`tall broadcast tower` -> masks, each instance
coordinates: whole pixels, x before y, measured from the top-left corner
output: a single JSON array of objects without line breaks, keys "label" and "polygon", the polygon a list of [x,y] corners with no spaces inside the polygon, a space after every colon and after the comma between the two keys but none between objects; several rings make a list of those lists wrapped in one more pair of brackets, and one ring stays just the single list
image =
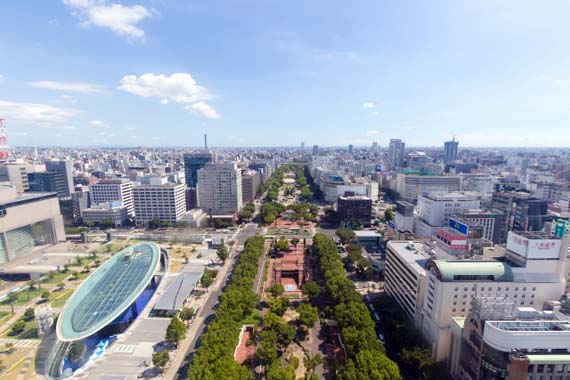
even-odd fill
[{"label": "tall broadcast tower", "polygon": [[7,143],[6,131],[5,126],[5,120],[1,118],[0,119],[0,161],[6,161],[9,157],[10,154],[9,149]]}]

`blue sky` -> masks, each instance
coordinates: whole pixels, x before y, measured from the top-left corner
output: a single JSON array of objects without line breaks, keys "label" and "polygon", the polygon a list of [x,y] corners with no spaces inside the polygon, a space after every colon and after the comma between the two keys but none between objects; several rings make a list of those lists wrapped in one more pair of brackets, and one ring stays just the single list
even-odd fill
[{"label": "blue sky", "polygon": [[351,2],[308,0],[185,0],[32,0],[3,2],[0,6],[0,117],[5,117],[10,145],[113,145],[200,146],[203,133],[208,133],[211,146],[298,146],[302,140],[307,145],[370,145],[373,140],[386,147],[389,138],[402,138],[410,146],[439,146],[454,133],[462,146],[570,146],[570,7],[569,1],[480,0],[472,1],[363,0]]}]

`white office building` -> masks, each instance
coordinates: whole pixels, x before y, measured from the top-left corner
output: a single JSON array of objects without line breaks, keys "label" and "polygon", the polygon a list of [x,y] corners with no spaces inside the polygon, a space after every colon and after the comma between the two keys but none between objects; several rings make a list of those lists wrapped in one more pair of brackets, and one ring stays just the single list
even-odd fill
[{"label": "white office building", "polygon": [[430,237],[434,235],[437,228],[445,226],[448,224],[450,218],[456,216],[460,209],[476,209],[481,207],[481,198],[479,194],[475,193],[457,192],[452,193],[431,193],[419,196],[418,201],[418,213],[415,228],[415,234],[419,237]]},{"label": "white office building", "polygon": [[96,205],[93,205],[89,208],[82,210],[81,214],[83,223],[86,224],[102,225],[108,223],[110,223],[113,227],[118,228],[127,224],[129,217],[126,207],[119,201],[115,201]]},{"label": "white office building", "polygon": [[394,298],[406,313],[410,319],[418,323],[424,299],[424,295],[426,280],[426,272],[425,265],[430,257],[431,247],[421,242],[403,241],[394,241],[387,242],[385,274],[385,289],[386,293]]},{"label": "white office building", "polygon": [[126,208],[128,213],[131,217],[135,215],[135,208],[133,198],[133,186],[129,179],[118,178],[116,179],[107,179],[101,180],[96,183],[89,186],[89,191],[91,204],[99,204],[117,201],[121,202]]},{"label": "white office building", "polygon": [[135,219],[136,225],[144,227],[148,226],[150,221],[157,220],[174,224],[183,218],[186,212],[186,203],[185,194],[186,186],[183,184],[165,184],[161,185],[141,185],[133,188],[133,196],[135,212]]},{"label": "white office building", "polygon": [[419,325],[425,337],[432,344],[434,359],[438,361],[449,358],[451,330],[454,317],[464,317],[469,314],[473,297],[506,297],[514,301],[516,307],[531,307],[541,309],[546,301],[559,299],[565,291],[564,269],[567,265],[568,237],[562,239],[535,232],[509,232],[505,257],[500,260],[464,260],[454,261],[430,260],[426,263],[427,279]]},{"label": "white office building", "polygon": [[207,212],[211,212],[214,215],[236,215],[241,209],[243,204],[241,171],[235,163],[207,163],[202,169],[198,170],[198,192],[199,206]]},{"label": "white office building", "polygon": [[425,175],[398,173],[396,179],[396,183],[395,190],[403,200],[415,203],[420,195],[426,194],[432,192],[456,192],[461,190],[461,177],[457,176],[447,176]]},{"label": "white office building", "polygon": [[517,307],[514,301],[505,297],[476,297],[473,301],[472,311],[467,318],[455,318],[451,329],[452,337],[448,363],[452,377],[459,380],[494,379],[525,380],[567,380],[570,376],[570,354],[568,353],[570,336],[570,316],[568,312],[568,300],[562,304],[557,301],[549,302],[545,311],[530,307]]}]

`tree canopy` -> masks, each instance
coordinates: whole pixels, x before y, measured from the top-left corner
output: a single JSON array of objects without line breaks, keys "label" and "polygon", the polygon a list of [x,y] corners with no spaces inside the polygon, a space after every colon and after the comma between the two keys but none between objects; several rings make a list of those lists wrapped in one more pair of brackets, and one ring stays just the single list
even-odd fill
[{"label": "tree canopy", "polygon": [[[346,380],[372,379],[377,380],[400,380],[398,366],[385,355],[383,347],[376,338],[373,322],[360,294],[356,292],[354,285],[346,276],[342,263],[334,242],[323,234],[318,233],[313,238],[313,252],[318,259],[320,272],[324,274],[324,284],[326,291],[326,296],[334,303],[333,316],[338,321],[342,338],[346,348],[347,356],[347,365],[339,372],[339,379]],[[342,230],[340,235],[345,236]]]},{"label": "tree canopy", "polygon": [[225,379],[248,380],[253,379],[253,374],[250,368],[240,366],[233,358],[233,352],[238,340],[240,328],[244,319],[251,315],[258,300],[257,296],[252,289],[255,276],[258,270],[258,263],[263,251],[264,237],[251,237],[245,242],[244,249],[234,270],[231,279],[224,292],[213,320],[208,326],[206,333],[202,335],[198,349],[193,355],[188,373],[188,380],[212,380]]}]

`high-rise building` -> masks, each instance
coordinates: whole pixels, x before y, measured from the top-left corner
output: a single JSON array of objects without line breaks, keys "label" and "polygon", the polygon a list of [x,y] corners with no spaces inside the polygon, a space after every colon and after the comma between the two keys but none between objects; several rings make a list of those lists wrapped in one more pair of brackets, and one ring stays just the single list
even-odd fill
[{"label": "high-rise building", "polygon": [[199,180],[198,194],[199,204],[201,208],[214,215],[228,215],[237,214],[241,209],[243,204],[242,187],[242,178],[241,171],[235,163],[207,163],[202,169],[198,170],[198,182]]},{"label": "high-rise building", "polygon": [[53,160],[49,160],[45,162],[46,172],[55,172],[63,174],[65,180],[66,188],[66,192],[65,196],[70,196],[74,191],[73,177],[72,166],[72,162],[68,160],[61,160],[57,161]]},{"label": "high-rise building", "polygon": [[197,172],[207,164],[205,163],[215,162],[215,157],[213,153],[207,152],[200,152],[196,153],[184,154],[184,162],[185,176],[186,184],[188,188],[196,188],[198,184],[198,179]]},{"label": "high-rise building", "polygon": [[531,307],[542,308],[545,302],[559,299],[565,291],[564,271],[568,249],[568,240],[554,237],[543,233],[511,232],[502,260],[491,259],[461,260],[434,260],[432,248],[427,244],[398,241],[388,241],[385,287],[387,293],[393,296],[400,305],[415,322],[433,349],[433,358],[437,361],[446,360],[451,351],[459,349],[451,341],[451,328],[454,319],[467,317],[472,307],[472,302],[475,297],[507,297],[515,301],[517,307]]},{"label": "high-rise building", "polygon": [[378,144],[375,140],[372,144],[370,152],[373,154],[377,154],[379,150],[378,148]]},{"label": "high-rise building", "polygon": [[452,163],[457,160],[458,150],[458,146],[459,142],[454,140],[456,139],[454,137],[453,139],[444,143],[444,164],[448,164]]},{"label": "high-rise building", "polygon": [[540,231],[544,227],[544,223],[553,219],[548,213],[548,201],[534,197],[527,193],[519,192],[493,192],[491,207],[492,211],[502,214],[504,224],[501,242],[505,243],[507,231]]},{"label": "high-rise building", "polygon": [[59,172],[32,172],[27,175],[28,178],[29,188],[30,191],[41,192],[56,192],[59,198],[69,196],[67,185],[67,183],[63,174]]},{"label": "high-rise building", "polygon": [[261,182],[261,177],[259,172],[255,170],[242,170],[242,198],[244,204],[253,201],[259,189]]},{"label": "high-rise building", "polygon": [[350,144],[348,146],[348,153],[351,154],[353,153],[353,146],[354,145]]},{"label": "high-rise building", "polygon": [[119,178],[115,179],[105,179],[89,186],[89,192],[92,206],[94,205],[116,201],[121,201],[127,209],[128,213],[131,217],[135,215],[135,209],[133,199],[133,185],[128,179]]},{"label": "high-rise building", "polygon": [[8,182],[15,187],[18,193],[22,193],[29,190],[29,186],[27,172],[27,165],[23,164],[7,163],[3,163],[0,167],[0,182]]},{"label": "high-rise building", "polygon": [[317,145],[313,145],[312,152],[313,155],[318,155],[319,153],[319,146]]},{"label": "high-rise building", "polygon": [[83,210],[89,208],[91,204],[88,191],[76,191],[71,195],[72,201],[72,210],[74,222],[77,223],[81,222],[82,218],[82,214]]},{"label": "high-rise building", "polygon": [[135,212],[135,221],[137,226],[148,227],[151,221],[156,220],[173,224],[181,220],[184,216],[186,212],[186,207],[185,192],[186,186],[183,184],[163,184],[159,185],[141,185],[133,188],[133,197]]},{"label": "high-rise building", "polygon": [[399,168],[404,166],[405,152],[405,143],[400,139],[391,139],[389,144],[388,153],[388,158],[392,168]]},{"label": "high-rise building", "polygon": [[301,152],[304,152],[305,148],[305,143],[303,142],[301,142]]}]

